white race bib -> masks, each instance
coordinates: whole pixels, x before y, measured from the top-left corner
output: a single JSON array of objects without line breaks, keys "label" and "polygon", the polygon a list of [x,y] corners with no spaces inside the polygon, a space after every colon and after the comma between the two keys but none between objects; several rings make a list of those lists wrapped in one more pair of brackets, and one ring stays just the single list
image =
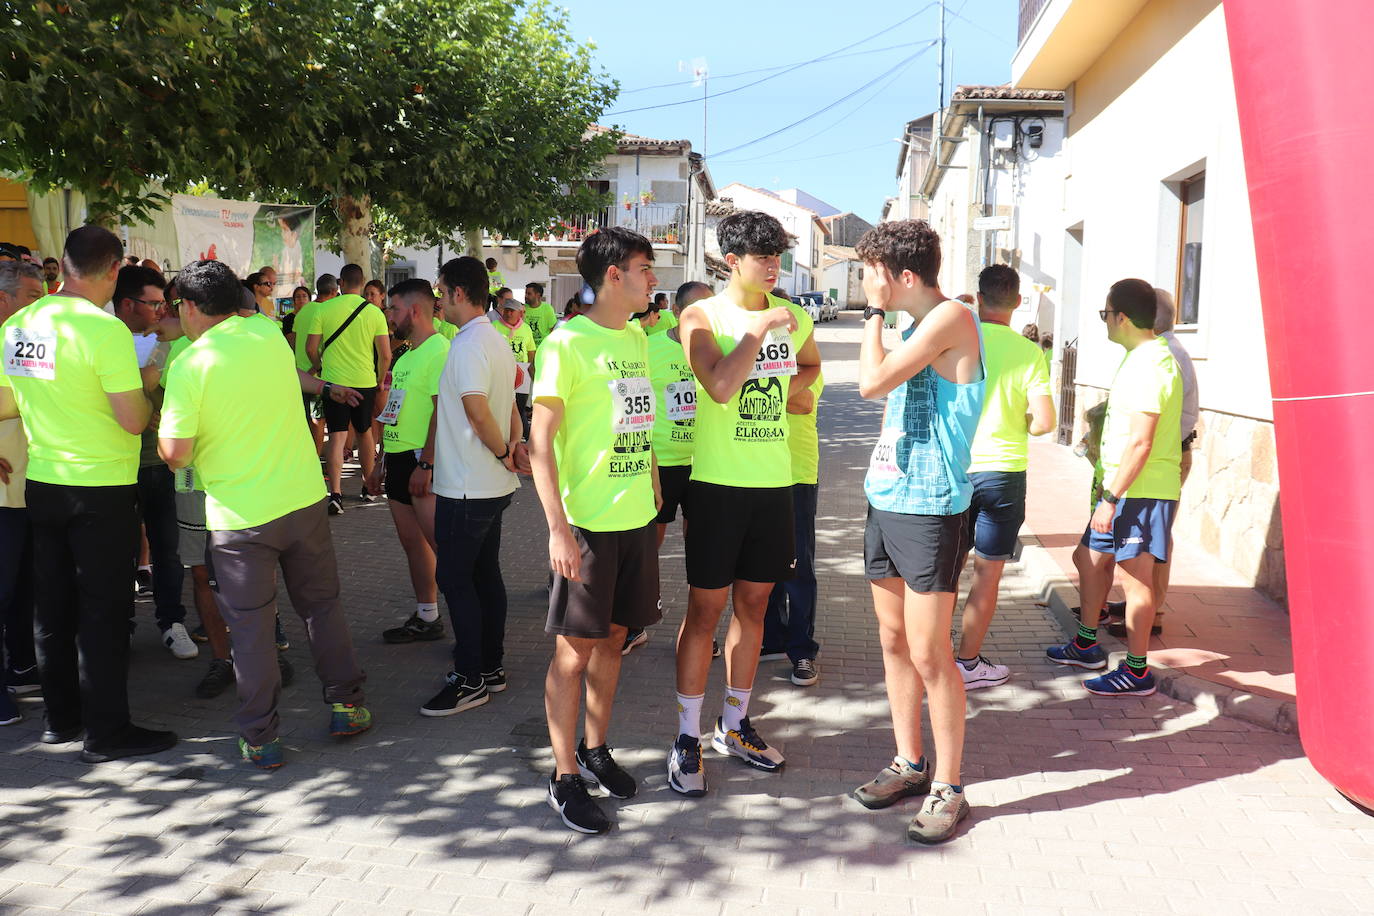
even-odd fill
[{"label": "white race bib", "polygon": [[903,437],[903,429],[896,427],[890,427],[883,429],[871,455],[870,464],[870,473],[882,477],[892,477],[901,476],[903,472],[897,461],[898,442]]},{"label": "white race bib", "polygon": [[516,377],[521,380],[515,389],[516,393],[530,393],[532,388],[531,363],[526,362],[516,363],[520,371]]},{"label": "white race bib", "polygon": [[4,372],[7,376],[54,380],[57,343],[56,333],[50,332],[37,332],[19,327],[12,326],[6,329],[3,351]]},{"label": "white race bib", "polygon": [[697,388],[695,380],[683,380],[668,383],[665,389],[665,403],[667,415],[670,420],[678,422],[694,421],[695,415]]},{"label": "white race bib", "polygon": [[789,376],[797,374],[797,362],[790,334],[785,329],[775,328],[768,333],[756,356],[755,367],[748,378],[754,379],[779,376]]},{"label": "white race bib", "polygon": [[381,412],[377,417],[377,421],[385,425],[393,426],[396,424],[406,396],[406,390],[393,388],[389,391],[387,400]]},{"label": "white race bib", "polygon": [[654,396],[652,387],[648,378],[643,376],[610,380],[609,384],[612,400],[613,432],[619,434],[652,429],[654,421]]}]

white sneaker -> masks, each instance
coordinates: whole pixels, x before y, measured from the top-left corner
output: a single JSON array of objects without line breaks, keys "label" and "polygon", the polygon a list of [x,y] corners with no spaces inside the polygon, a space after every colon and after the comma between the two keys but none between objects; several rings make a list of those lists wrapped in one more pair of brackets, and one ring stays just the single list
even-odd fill
[{"label": "white sneaker", "polygon": [[198,647],[191,639],[183,623],[175,623],[162,633],[162,643],[177,659],[195,659],[198,655]]},{"label": "white sneaker", "polygon": [[970,690],[996,686],[1005,683],[1009,677],[1009,667],[992,663],[980,655],[972,669],[966,667],[962,662],[956,660],[956,664],[962,676],[966,690]]}]

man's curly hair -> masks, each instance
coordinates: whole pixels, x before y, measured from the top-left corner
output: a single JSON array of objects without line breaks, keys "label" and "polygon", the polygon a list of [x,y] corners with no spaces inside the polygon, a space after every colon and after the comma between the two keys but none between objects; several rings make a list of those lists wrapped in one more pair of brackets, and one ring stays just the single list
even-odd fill
[{"label": "man's curly hair", "polygon": [[894,277],[906,269],[918,276],[924,285],[934,287],[938,285],[938,275],[941,264],[941,252],[939,236],[925,220],[905,220],[882,223],[865,233],[855,248],[857,257],[864,263],[884,265]]}]

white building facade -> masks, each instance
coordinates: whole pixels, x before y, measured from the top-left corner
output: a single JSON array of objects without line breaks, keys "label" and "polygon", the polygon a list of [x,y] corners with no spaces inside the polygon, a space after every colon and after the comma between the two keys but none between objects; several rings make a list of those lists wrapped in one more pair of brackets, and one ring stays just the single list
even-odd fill
[{"label": "white building facade", "polygon": [[722,187],[719,192],[721,198],[730,200],[736,209],[761,211],[776,217],[787,231],[797,238],[796,245],[792,250],[784,254],[778,284],[792,295],[821,288],[822,253],[826,240],[826,229],[817,212],[809,207],[786,200],[773,192],[736,182]]}]

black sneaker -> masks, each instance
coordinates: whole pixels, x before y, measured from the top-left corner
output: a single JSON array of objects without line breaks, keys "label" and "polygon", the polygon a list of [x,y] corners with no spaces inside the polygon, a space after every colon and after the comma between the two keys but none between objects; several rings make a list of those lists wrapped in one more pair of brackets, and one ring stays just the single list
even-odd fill
[{"label": "black sneaker", "polygon": [[41,685],[39,681],[36,663],[27,669],[19,670],[10,669],[7,673],[6,678],[9,692],[15,695],[23,695],[35,693],[41,690]]},{"label": "black sneaker", "polygon": [[170,749],[178,742],[175,732],[147,729],[130,724],[118,733],[98,743],[87,741],[79,758],[86,763],[99,763],[136,756],[155,754]]},{"label": "black sneaker", "polygon": [[138,596],[145,596],[152,594],[152,583],[153,583],[151,570],[140,568],[136,571],[135,582],[135,591]]},{"label": "black sneaker", "polygon": [[195,695],[200,698],[209,699],[218,696],[231,685],[235,683],[235,676],[232,663],[229,659],[213,659],[206,674],[195,688]]},{"label": "black sneaker", "polygon": [[290,648],[290,643],[284,631],[280,617],[278,616],[275,621],[275,627],[274,636],[276,647],[279,651],[284,651]]},{"label": "black sneaker", "polygon": [[453,715],[459,712],[485,704],[490,700],[490,693],[485,683],[470,685],[457,673],[451,671],[446,677],[446,684],[438,693],[420,708],[420,715],[431,717],[441,717]]},{"label": "black sneaker", "polygon": [[817,683],[819,676],[815,659],[802,658],[792,664],[791,682],[795,685],[804,687],[811,686]]},{"label": "black sneaker", "polygon": [[382,631],[382,639],[389,644],[400,644],[418,641],[434,641],[444,638],[444,627],[441,619],[437,618],[433,621],[425,621],[419,617],[418,613],[413,613],[402,625]]},{"label": "black sneaker", "polygon": [[602,834],[610,831],[611,823],[605,814],[590,796],[582,776],[575,774],[565,774],[560,777],[555,774],[550,777],[548,785],[548,803],[560,816],[565,825],[575,831],[586,834]]},{"label": "black sneaker", "polygon": [[373,503],[379,498],[372,494],[365,487],[361,489],[359,496],[361,502],[368,503]]},{"label": "black sneaker", "polygon": [[331,493],[328,498],[328,515],[337,515],[343,513],[343,507],[342,494],[336,493]]},{"label": "black sneaker", "polygon": [[616,763],[612,757],[610,748],[605,745],[595,748],[586,748],[585,740],[580,741],[575,755],[581,776],[590,787],[600,786],[611,796],[622,799],[633,798],[637,793],[637,782],[631,775]]},{"label": "black sneaker", "polygon": [[481,676],[488,692],[493,693],[504,692],[507,688],[507,678],[503,667],[498,667],[493,670],[488,672],[483,672]]},{"label": "black sneaker", "polygon": [[277,658],[281,681],[282,688],[289,687],[294,680],[295,673],[294,668],[284,654],[279,652]]},{"label": "black sneaker", "polygon": [[190,638],[195,642],[201,644],[205,644],[209,642],[209,638],[207,633],[203,624],[189,631]]},{"label": "black sneaker", "polygon": [[55,727],[50,723],[45,723],[45,728],[39,740],[44,744],[51,745],[70,743],[80,738],[84,732],[84,728],[80,724],[65,728]]},{"label": "black sneaker", "polygon": [[647,643],[648,639],[647,631],[642,628],[637,629],[629,629],[621,651],[622,656],[627,655],[635,649]]}]

